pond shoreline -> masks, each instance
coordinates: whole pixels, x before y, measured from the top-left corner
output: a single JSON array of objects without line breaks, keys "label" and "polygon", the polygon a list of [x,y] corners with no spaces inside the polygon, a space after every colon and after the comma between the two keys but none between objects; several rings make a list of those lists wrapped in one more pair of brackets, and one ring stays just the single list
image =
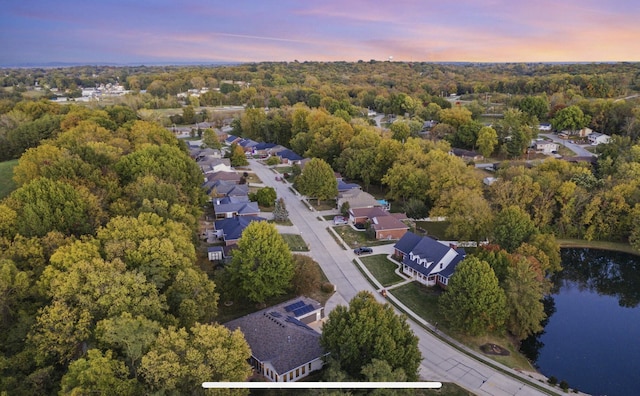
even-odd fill
[{"label": "pond shoreline", "polygon": [[586,248],[593,249],[614,251],[626,253],[638,256],[640,256],[640,252],[631,247],[628,243],[613,242],[605,241],[590,241],[578,239],[556,239],[561,249],[568,248]]}]

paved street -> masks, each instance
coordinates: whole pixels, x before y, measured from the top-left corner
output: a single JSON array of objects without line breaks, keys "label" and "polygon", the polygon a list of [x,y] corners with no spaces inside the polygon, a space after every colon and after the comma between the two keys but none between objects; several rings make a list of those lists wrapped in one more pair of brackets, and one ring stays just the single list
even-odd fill
[{"label": "paved street", "polygon": [[[309,209],[304,201],[289,188],[289,184],[275,180],[275,172],[255,160],[250,160],[251,168],[265,185],[275,187],[278,197],[284,198],[292,222],[309,246],[311,255],[319,264],[328,278],[336,287],[337,291],[327,303],[326,308],[327,313],[339,304],[347,305],[349,300],[362,290],[372,291],[378,300],[383,303],[387,301],[368,282],[351,261],[357,257],[351,250],[346,250],[337,243],[326,229],[333,224],[320,218],[320,214]],[[408,320],[411,327],[420,340],[419,347],[424,358],[420,370],[421,377],[425,380],[448,382],[453,382],[479,395],[534,395],[547,394],[521,381],[476,360],[445,342],[439,334],[435,335],[414,322],[419,319]],[[536,382],[550,390],[550,393],[563,393],[558,389],[552,388],[541,382],[531,379],[528,372],[521,377]],[[374,253],[388,253],[391,249],[389,245],[374,248]],[[493,365],[504,371],[520,375],[520,373],[492,361]],[[425,322],[426,328],[433,329],[431,325]],[[448,341],[455,344],[453,340]]]}]

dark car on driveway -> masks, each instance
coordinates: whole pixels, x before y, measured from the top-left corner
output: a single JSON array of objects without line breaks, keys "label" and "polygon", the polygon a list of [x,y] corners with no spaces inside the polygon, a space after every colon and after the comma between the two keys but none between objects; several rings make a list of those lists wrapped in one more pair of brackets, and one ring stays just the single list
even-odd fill
[{"label": "dark car on driveway", "polygon": [[373,251],[373,249],[369,247],[359,247],[355,249],[354,248],[354,253],[358,255],[370,253],[374,252]]}]

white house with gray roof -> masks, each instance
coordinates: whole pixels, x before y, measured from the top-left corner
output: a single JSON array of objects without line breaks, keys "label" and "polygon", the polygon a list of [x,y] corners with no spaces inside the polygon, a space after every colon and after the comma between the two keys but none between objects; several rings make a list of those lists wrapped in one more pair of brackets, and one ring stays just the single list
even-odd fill
[{"label": "white house with gray roof", "polygon": [[315,300],[305,297],[299,297],[277,305],[245,316],[223,324],[231,330],[240,329],[251,349],[250,363],[257,374],[261,374],[268,379],[275,382],[284,382],[297,381],[322,368],[324,363],[323,358],[327,354],[320,344],[320,334],[307,325],[322,319],[323,315],[323,306]]}]

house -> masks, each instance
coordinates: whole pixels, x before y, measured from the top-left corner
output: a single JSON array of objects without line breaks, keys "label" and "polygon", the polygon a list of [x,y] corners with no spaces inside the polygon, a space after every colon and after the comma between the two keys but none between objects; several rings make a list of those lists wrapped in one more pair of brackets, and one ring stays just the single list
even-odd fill
[{"label": "house", "polygon": [[387,215],[388,213],[378,206],[373,207],[359,208],[349,208],[349,221],[355,224],[358,223],[364,223],[371,220],[375,217],[381,217]]},{"label": "house", "polygon": [[281,159],[281,163],[286,164],[297,164],[299,165],[303,159],[301,156],[289,149],[285,149],[285,150],[278,151],[275,155],[279,157]]},{"label": "house", "polygon": [[221,203],[219,198],[214,198],[212,203],[213,203],[214,212],[217,219],[224,218],[231,218],[237,216],[260,216],[260,210],[256,202],[248,202],[248,198],[246,202],[235,202]]},{"label": "house", "polygon": [[232,181],[216,180],[214,181],[208,181],[204,183],[202,187],[205,189],[206,194],[214,198],[216,197],[235,196],[245,196],[249,193],[247,184],[240,185]]},{"label": "house", "polygon": [[306,297],[299,297],[277,305],[245,316],[223,324],[230,330],[240,329],[251,350],[251,357],[249,361],[255,372],[274,382],[287,382],[300,380],[314,371],[319,370],[323,367],[323,359],[327,354],[320,344],[320,334],[307,325],[323,318],[323,306],[316,301]]},{"label": "house", "polygon": [[450,152],[451,155],[454,155],[461,158],[465,161],[478,161],[483,159],[484,157],[480,154],[474,151],[466,150],[458,148],[452,148]]},{"label": "house", "polygon": [[235,172],[218,171],[211,173],[205,175],[206,180],[211,182],[220,181],[225,181],[231,183],[239,184],[240,180],[241,180],[241,176]]},{"label": "house", "polygon": [[547,155],[557,152],[558,148],[558,144],[553,142],[543,141],[536,141],[535,143],[535,147],[536,151],[539,151]]},{"label": "house", "polygon": [[592,132],[588,137],[588,139],[591,145],[608,144],[612,138],[608,135],[596,132]]},{"label": "house", "polygon": [[401,219],[406,219],[406,215],[402,214],[391,214],[379,206],[363,208],[349,208],[349,219],[353,224],[364,223],[368,221],[371,223],[370,227],[374,230],[376,239],[399,239],[406,233],[409,228]]},{"label": "house", "polygon": [[401,271],[405,274],[414,278],[419,282],[427,286],[432,286],[437,285],[446,288],[450,278],[459,262],[463,260],[466,254],[463,249],[441,243],[436,240],[426,236],[422,237],[407,231],[402,238],[394,245],[395,252],[394,254],[402,264]]},{"label": "house", "polygon": [[587,127],[583,128],[576,132],[579,137],[587,137],[591,135],[591,134],[595,132],[591,129]]},{"label": "house", "polygon": [[374,197],[370,194],[359,189],[351,189],[345,191],[339,192],[337,198],[337,207],[341,208],[344,203],[347,202],[349,203],[349,208],[355,209],[358,208],[369,208],[381,205],[379,201]]},{"label": "house", "polygon": [[219,172],[234,172],[233,168],[232,168],[230,163],[230,159],[226,158],[208,158],[197,162],[197,164],[200,168],[203,173],[207,174]]},{"label": "house", "polygon": [[361,189],[361,186],[355,183],[348,183],[342,180],[342,178],[337,178],[337,188],[339,193],[342,192],[355,189]]},{"label": "house", "polygon": [[375,233],[375,238],[379,240],[384,239],[400,239],[408,231],[409,227],[394,215],[398,215],[403,216],[405,220],[407,215],[401,214],[390,214],[385,211],[386,215],[373,217],[371,220],[371,227]]},{"label": "house", "polygon": [[226,246],[235,245],[241,237],[244,230],[252,221],[266,221],[266,219],[258,216],[237,216],[235,217],[222,219],[214,221],[215,234],[224,241]]},{"label": "house", "polygon": [[234,135],[227,135],[229,136],[225,139],[224,143],[229,146],[242,140],[242,138]]},{"label": "house", "polygon": [[246,154],[247,153],[253,153],[253,148],[259,144],[258,142],[251,139],[241,139],[241,140],[236,143],[243,148]]},{"label": "house", "polygon": [[538,127],[538,130],[541,131],[551,131],[552,127],[550,123],[540,123]]}]

